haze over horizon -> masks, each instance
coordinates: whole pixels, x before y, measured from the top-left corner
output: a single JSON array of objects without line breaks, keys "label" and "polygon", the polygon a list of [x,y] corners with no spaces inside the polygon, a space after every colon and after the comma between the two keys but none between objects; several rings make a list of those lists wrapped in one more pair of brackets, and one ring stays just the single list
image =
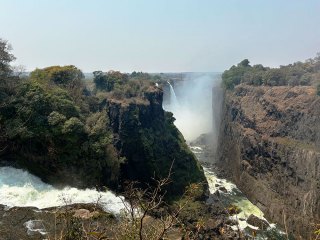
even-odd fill
[{"label": "haze over horizon", "polygon": [[241,1],[233,0],[227,1],[193,0],[157,1],[153,0],[123,1],[105,1],[99,0],[91,1],[79,0],[81,1],[0,0],[1,38],[8,40],[13,45],[13,53],[17,58],[16,65],[23,64],[27,71],[52,65],[74,65],[86,72],[112,69],[127,72],[135,71],[156,72],[221,72],[245,58],[249,59],[253,64],[259,63],[273,67],[307,59],[315,56],[320,50],[320,30],[318,26],[320,19],[320,2],[315,0],[305,1],[294,0],[274,1]]}]

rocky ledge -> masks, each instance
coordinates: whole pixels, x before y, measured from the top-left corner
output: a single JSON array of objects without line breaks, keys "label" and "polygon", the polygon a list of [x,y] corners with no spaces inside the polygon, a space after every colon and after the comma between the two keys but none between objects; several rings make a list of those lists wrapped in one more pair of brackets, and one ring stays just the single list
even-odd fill
[{"label": "rocky ledge", "polygon": [[[31,207],[17,207],[9,208],[0,204],[0,214],[1,218],[0,225],[0,239],[9,240],[23,239],[28,240],[57,239],[114,239],[116,234],[125,231],[130,232],[130,229],[122,229],[129,227],[128,222],[119,216],[115,216],[102,210],[102,208],[95,204],[73,204],[61,207],[42,209]],[[223,207],[218,205],[214,206],[210,206],[200,202],[194,202],[180,213],[180,222],[171,228],[166,233],[166,239],[178,240],[185,239],[188,235],[188,239],[243,239],[246,239],[242,236],[238,237],[238,231],[233,230],[231,226],[237,223],[228,219],[228,215]],[[162,212],[161,208],[156,210],[150,215],[146,216],[143,222],[145,229],[157,225],[162,226],[161,217]],[[202,222],[200,217],[204,218],[207,220]]]}]

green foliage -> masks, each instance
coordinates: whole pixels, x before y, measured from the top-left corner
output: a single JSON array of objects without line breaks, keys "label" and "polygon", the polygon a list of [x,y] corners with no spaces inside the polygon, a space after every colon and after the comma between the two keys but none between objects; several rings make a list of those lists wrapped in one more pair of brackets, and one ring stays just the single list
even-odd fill
[{"label": "green foliage", "polygon": [[163,112],[154,117],[140,117],[144,110],[137,107],[132,106],[126,114],[126,120],[122,125],[122,131],[120,135],[122,143],[122,150],[128,161],[125,167],[126,178],[143,182],[150,182],[151,178],[161,179],[166,177],[170,169],[172,162],[172,183],[168,189],[169,196],[173,197],[179,195],[184,191],[185,187],[194,182],[205,182],[205,178],[201,167],[188,147],[182,135],[173,123],[174,119],[172,113],[167,112]]},{"label": "green foliage", "polygon": [[79,83],[84,77],[83,73],[79,69],[72,65],[67,65],[69,66],[53,66],[42,69],[37,69],[32,72],[31,71],[30,77],[32,80],[36,80],[40,82],[50,82],[54,83],[58,85],[69,86],[67,85],[79,84]]},{"label": "green foliage", "polygon": [[47,89],[46,90],[62,88],[67,91],[69,96],[79,105],[83,106],[83,94],[85,90],[83,82],[84,77],[83,73],[79,69],[72,65],[66,66],[53,66],[41,69],[37,69],[30,73],[30,80],[37,82]]},{"label": "green foliage", "polygon": [[77,118],[76,117],[72,117],[65,122],[63,126],[62,132],[66,134],[81,134],[83,132],[84,126],[82,122]]},{"label": "green foliage", "polygon": [[[14,158],[19,159],[20,164],[26,167],[32,172],[45,179],[47,176],[56,177],[56,181],[60,181],[58,173],[67,169],[71,166],[73,167],[67,171],[71,174],[72,168],[79,176],[78,178],[84,181],[78,183],[68,182],[71,184],[84,184],[89,185],[98,183],[111,185],[115,185],[120,172],[120,162],[116,152],[111,142],[112,137],[112,133],[108,128],[108,121],[106,113],[98,112],[89,114],[81,111],[81,107],[77,106],[71,95],[67,90],[67,85],[52,82],[49,88],[47,83],[32,79],[21,84],[18,89],[16,94],[12,100],[4,108],[0,115],[2,124],[8,138],[7,142],[10,146],[8,153]],[[38,162],[36,165],[35,158]]]},{"label": "green foliage", "polygon": [[95,88],[98,93],[97,95],[102,96],[101,92],[108,92],[111,94],[107,95],[111,98],[119,100],[126,99],[135,98],[144,99],[144,94],[148,88],[152,85],[151,78],[149,74],[140,72],[134,72],[129,75],[121,73],[117,71],[110,71],[106,73],[100,71],[96,71],[92,74],[94,74],[94,78]]},{"label": "green foliage", "polygon": [[236,85],[240,84],[242,79],[244,75],[251,67],[248,62],[247,63],[244,59],[242,62],[237,65],[239,66],[233,66],[222,74],[222,78],[224,86],[228,89],[233,89],[235,85]]},{"label": "green foliage", "polygon": [[137,80],[130,80],[125,84],[116,86],[112,93],[112,97],[116,99],[132,98],[136,98],[137,97],[142,99],[143,97],[144,99],[144,94],[148,88],[151,84],[151,82],[147,80],[135,79]]},{"label": "green foliage", "polygon": [[233,89],[237,85],[241,83],[250,85],[254,85],[279,86],[288,85],[292,86],[303,85],[310,85],[319,80],[320,68],[320,57],[313,58],[315,59],[310,59],[303,63],[299,62],[285,66],[281,66],[280,68],[273,68],[263,67],[261,64],[252,66],[250,65],[248,60],[246,59],[241,62],[236,66],[232,66],[229,70],[224,71],[222,75],[222,79],[223,85],[226,89]]},{"label": "green foliage", "polygon": [[125,84],[128,80],[128,75],[126,74],[122,74],[121,72],[117,71],[110,71],[106,73],[104,73],[101,71],[95,71],[94,73],[93,71],[94,77],[94,82],[96,90],[105,91],[109,92],[113,90],[117,86]]},{"label": "green foliage", "polygon": [[150,75],[150,74],[142,72],[137,72],[135,71],[131,73],[129,77],[132,80],[150,80],[153,78]]},{"label": "green foliage", "polygon": [[318,84],[317,87],[317,95],[320,96],[320,84]]},{"label": "green foliage", "polygon": [[[17,81],[13,83],[9,64],[14,58],[10,53],[9,44],[0,40],[0,67],[2,72],[6,71],[6,78],[0,77],[1,83],[7,83],[0,86],[1,99],[0,110],[0,143],[5,146],[5,151],[0,152],[0,159],[14,159],[15,163],[47,181],[82,187],[105,185],[112,187],[118,186],[120,173],[123,179],[132,179],[137,178],[149,183],[152,177],[161,178],[166,177],[173,162],[173,186],[180,190],[174,192],[174,195],[184,191],[184,187],[190,183],[205,180],[204,175],[194,156],[188,148],[181,134],[173,124],[174,120],[172,114],[164,112],[159,103],[152,104],[153,95],[157,98],[161,96],[152,85],[152,79],[156,79],[145,73],[135,72],[129,75],[114,71],[104,73],[100,71],[94,72],[95,91],[90,91],[84,87],[82,72],[74,66],[54,66],[34,70],[27,79]],[[116,119],[111,115],[113,123],[109,121],[110,105],[112,101],[126,105],[121,111],[125,112],[119,131],[114,129]],[[124,169],[119,169],[125,157],[128,163]]]},{"label": "green foliage", "polygon": [[11,52],[12,48],[10,44],[6,41],[0,38],[0,78],[6,77],[12,73],[12,68],[11,70],[10,64],[15,58]]}]

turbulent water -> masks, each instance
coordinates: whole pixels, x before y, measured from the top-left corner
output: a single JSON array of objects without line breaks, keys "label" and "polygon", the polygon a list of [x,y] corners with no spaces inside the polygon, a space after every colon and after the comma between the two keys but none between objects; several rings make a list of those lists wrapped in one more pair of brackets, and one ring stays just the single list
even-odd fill
[{"label": "turbulent water", "polygon": [[[203,167],[206,178],[207,179],[211,196],[215,196],[218,191],[219,195],[218,199],[221,204],[227,208],[231,205],[237,206],[241,211],[237,214],[230,216],[230,219],[234,220],[239,224],[232,226],[233,230],[237,231],[239,227],[239,229],[245,232],[249,239],[265,240],[270,239],[285,239],[282,231],[279,230],[275,224],[269,222],[264,218],[264,214],[260,209],[247,199],[247,197],[238,189],[236,185],[229,181],[223,178],[219,178],[213,169],[209,167]],[[261,230],[256,235],[253,239],[252,230],[258,230],[258,227],[250,225],[247,221],[250,215],[253,215],[267,222],[269,226],[267,229]],[[201,161],[205,153],[201,146],[190,146],[190,148],[197,158]],[[208,204],[216,204],[211,202],[210,197],[208,198]]]},{"label": "turbulent water", "polygon": [[[236,185],[226,179],[218,178],[216,173],[209,167],[203,167],[208,182],[210,194],[215,194],[218,190],[221,200],[226,207],[232,204],[238,207],[242,211],[237,215],[230,217],[239,221],[239,226],[242,230],[249,226],[254,229],[255,227],[249,225],[246,221],[250,215],[254,215],[265,220],[263,212],[256,206],[249,201],[242,192],[238,189]],[[191,149],[195,154],[200,161],[203,154],[203,149],[199,146],[190,146]],[[220,190],[223,188],[225,191]]]},{"label": "turbulent water", "polygon": [[[168,104],[164,108],[169,111],[171,111],[176,119],[175,125],[178,127],[187,140],[191,141],[198,137],[203,133],[208,133],[210,132],[213,137],[217,138],[217,133],[211,132],[218,128],[218,122],[214,122],[221,118],[214,115],[217,114],[221,114],[217,107],[213,108],[212,104],[218,106],[221,102],[222,95],[216,96],[211,96],[220,92],[213,91],[219,84],[218,79],[211,76],[203,76],[200,78],[185,79],[181,86],[182,90],[179,87],[173,88],[170,83],[170,101],[166,101]],[[209,186],[210,195],[219,194],[219,201],[221,201],[226,208],[231,205],[237,206],[241,211],[241,212],[230,217],[238,222],[238,226],[234,226],[235,231],[239,227],[242,231],[248,227],[252,229],[257,229],[258,228],[247,224],[247,220],[250,215],[254,215],[267,222],[262,211],[248,200],[244,194],[238,189],[236,185],[225,179],[218,178],[214,170],[209,167],[204,167],[204,170]],[[200,162],[207,162],[206,153],[202,147],[193,145],[189,147],[194,153]],[[281,233],[276,229],[274,224],[269,224],[269,229],[275,229],[275,231]],[[255,239],[269,239],[262,236],[264,232]],[[212,112],[212,109],[216,109],[218,112]],[[181,94],[176,94],[179,90]],[[217,102],[213,104],[212,100]],[[176,104],[178,101],[179,105]],[[214,141],[218,139],[213,139]]]},{"label": "turbulent water", "polygon": [[66,187],[62,189],[58,189],[41,181],[39,178],[32,175],[26,171],[9,167],[0,167],[0,203],[9,207],[17,206],[20,207],[36,207],[41,209],[51,207],[62,206],[67,204],[80,203],[95,203],[99,198],[99,203],[101,204],[105,211],[111,212],[118,215],[124,206],[120,198],[110,191],[104,192],[99,192],[93,189],[89,189],[81,190],[76,188]]}]

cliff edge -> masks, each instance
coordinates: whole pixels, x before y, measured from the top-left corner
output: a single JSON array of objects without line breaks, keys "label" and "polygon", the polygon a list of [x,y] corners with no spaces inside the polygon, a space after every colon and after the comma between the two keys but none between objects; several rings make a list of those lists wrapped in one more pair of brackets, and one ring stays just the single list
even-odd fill
[{"label": "cliff edge", "polygon": [[298,86],[294,87],[284,86],[269,87],[265,86],[251,86],[240,84],[231,91],[226,91],[224,101],[218,151],[218,163],[235,182],[240,189],[265,213],[268,219],[281,225],[286,232],[305,238],[310,235],[315,224],[320,221],[320,97],[316,95],[316,88],[309,86]]},{"label": "cliff edge", "polygon": [[114,137],[114,144],[118,150],[121,156],[125,157],[126,161],[122,168],[122,179],[136,180],[140,182],[149,182],[153,178],[164,178],[168,176],[171,167],[171,180],[172,182],[167,190],[171,196],[182,194],[188,184],[202,182],[205,186],[206,180],[202,168],[200,164],[188,147],[182,135],[173,123],[174,119],[172,113],[164,111],[162,107],[163,95],[163,91],[159,88],[152,86],[144,93],[143,101],[120,101],[113,99],[108,99],[106,103],[108,116]]}]

